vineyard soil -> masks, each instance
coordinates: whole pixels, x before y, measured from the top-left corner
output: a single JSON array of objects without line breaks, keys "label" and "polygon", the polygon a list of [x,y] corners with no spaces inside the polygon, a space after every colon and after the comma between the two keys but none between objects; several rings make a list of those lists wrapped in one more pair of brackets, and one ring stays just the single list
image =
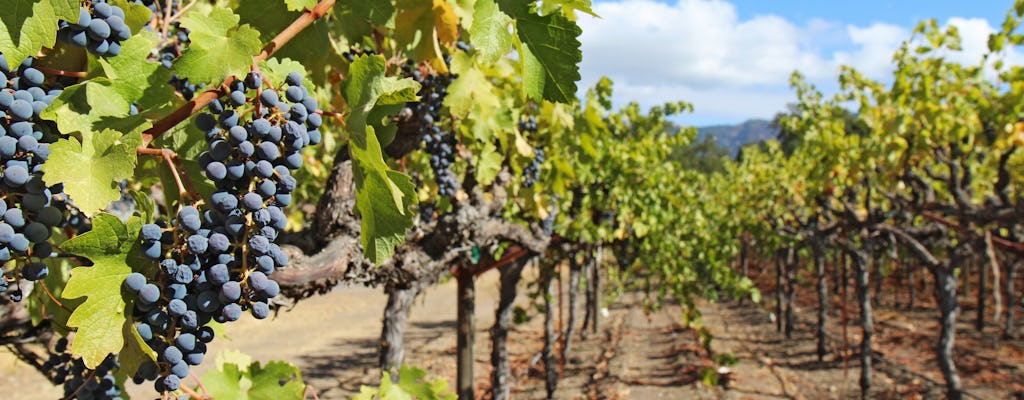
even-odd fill
[{"label": "vineyard soil", "polygon": [[[640,294],[628,294],[614,302],[601,322],[601,331],[574,343],[574,354],[564,368],[556,399],[691,399],[835,399],[856,398],[858,392],[856,356],[850,355],[849,374],[845,374],[842,361],[833,355],[840,345],[835,339],[830,344],[831,353],[822,364],[816,361],[810,320],[799,319],[792,341],[777,333],[763,306],[730,302],[700,304],[706,326],[716,338],[712,345],[714,353],[731,352],[742,360],[732,370],[727,389],[706,387],[699,383],[699,370],[712,364],[692,331],[679,325],[679,310],[675,305],[645,316]],[[240,349],[258,360],[283,359],[298,365],[321,399],[343,399],[376,380],[376,343],[380,327],[380,312],[387,299],[377,288],[344,288],[300,302],[293,310],[279,312],[275,324],[262,324],[247,318],[229,326],[226,339],[213,342],[212,356],[225,349]],[[879,311],[884,362],[876,373],[875,398],[927,398],[941,395],[941,378],[932,366],[930,329],[923,325],[911,331],[900,333],[917,323],[887,317],[885,308]],[[408,362],[426,369],[433,375],[455,381],[455,285],[452,281],[431,288],[415,302],[406,338]],[[534,362],[543,344],[543,318],[534,311],[534,318],[514,327],[510,335],[513,393],[515,399],[543,399],[544,391],[542,363]],[[489,333],[498,292],[496,274],[487,273],[478,280],[477,310],[476,387],[480,398],[489,398]],[[17,389],[19,399],[57,399],[61,392],[6,351],[0,354],[0,382]],[[1012,388],[1009,382],[979,382],[986,378],[972,369],[1002,367],[987,362],[990,351],[967,333],[957,346],[982,346],[978,354],[962,352],[967,390],[983,397],[1005,397]],[[797,287],[797,307],[810,307],[814,299],[809,288]],[[128,387],[134,398],[147,398],[149,387]],[[930,308],[909,315],[929,323]],[[830,338],[842,338],[838,325],[830,324]],[[856,330],[851,323],[851,349],[857,339]],[[528,308],[527,297],[521,294],[518,305]],[[214,363],[208,363],[196,369],[200,375]],[[985,387],[1008,388],[997,391]],[[1011,363],[1003,356],[1000,363]]]}]

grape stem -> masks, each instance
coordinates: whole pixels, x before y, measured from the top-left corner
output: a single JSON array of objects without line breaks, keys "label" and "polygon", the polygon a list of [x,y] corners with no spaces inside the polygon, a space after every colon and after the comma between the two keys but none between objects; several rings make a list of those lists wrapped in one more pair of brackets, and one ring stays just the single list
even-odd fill
[{"label": "grape stem", "polygon": [[95,370],[91,370],[89,374],[77,388],[71,394],[64,398],[64,400],[70,400],[76,398],[78,393],[84,388],[85,385],[95,377]]},{"label": "grape stem", "polygon": [[180,385],[178,390],[180,390],[188,395],[191,399],[204,400],[208,399],[212,399],[212,397],[206,394],[202,394],[198,393],[184,385]]},{"label": "grape stem", "polygon": [[62,309],[68,312],[72,312],[75,310],[72,310],[63,305],[60,301],[58,301],[48,288],[47,288],[45,284],[41,284],[38,286],[41,286],[43,290],[50,299],[58,306]]},{"label": "grape stem", "polygon": [[306,385],[306,388],[304,392],[304,399],[307,394],[312,396],[314,400],[319,400],[316,390],[310,385]]},{"label": "grape stem", "polygon": [[87,72],[81,71],[67,71],[56,69],[39,66],[34,66],[34,68],[44,73],[49,75],[64,76],[78,78],[87,78]]},{"label": "grape stem", "polygon": [[[204,108],[213,100],[220,97],[227,91],[223,90],[237,79],[233,76],[227,78],[220,86],[200,93],[190,101],[158,121],[150,128],[142,133],[143,142],[140,148],[148,147],[151,142],[170,129]],[[266,60],[298,34],[317,20],[325,16],[337,0],[321,0],[311,9],[306,10],[294,21],[263,47],[260,53],[253,58],[253,64]]]},{"label": "grape stem", "polygon": [[180,160],[174,151],[169,149],[155,149],[140,146],[136,150],[138,155],[149,155],[161,157],[167,164],[171,171],[178,189],[180,198],[185,198],[194,199],[193,193],[198,193],[180,164]]},{"label": "grape stem", "polygon": [[189,374],[197,383],[199,388],[202,392],[203,397],[204,396],[208,396],[207,394],[208,392],[200,378],[193,372],[195,371],[190,371]]}]

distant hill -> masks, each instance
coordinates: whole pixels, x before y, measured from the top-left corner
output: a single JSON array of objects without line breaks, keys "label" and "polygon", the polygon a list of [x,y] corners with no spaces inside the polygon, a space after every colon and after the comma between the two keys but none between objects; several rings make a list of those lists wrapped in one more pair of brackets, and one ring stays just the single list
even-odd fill
[{"label": "distant hill", "polygon": [[698,128],[698,140],[702,140],[707,136],[713,136],[718,146],[728,148],[730,157],[735,157],[740,147],[746,144],[758,142],[776,138],[778,132],[770,126],[770,121],[761,119],[752,119],[736,125],[717,125]]}]

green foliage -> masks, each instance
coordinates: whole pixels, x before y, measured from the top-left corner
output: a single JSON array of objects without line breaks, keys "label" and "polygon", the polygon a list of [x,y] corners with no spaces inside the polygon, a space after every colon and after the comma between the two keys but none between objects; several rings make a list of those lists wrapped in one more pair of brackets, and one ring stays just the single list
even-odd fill
[{"label": "green foliage", "polygon": [[81,143],[75,138],[62,139],[50,146],[53,158],[44,165],[44,178],[50,185],[62,182],[75,182],[75,185],[68,185],[65,190],[74,200],[81,211],[90,215],[106,207],[111,202],[120,198],[120,191],[116,183],[133,176],[137,158],[135,149],[141,142],[141,137],[137,134],[122,135],[112,130],[104,130],[90,135],[84,135]]},{"label": "green foliage", "polygon": [[455,394],[449,392],[448,383],[440,378],[433,381],[425,381],[426,371],[406,365],[402,365],[398,373],[399,378],[397,383],[393,382],[389,372],[384,371],[379,387],[362,386],[359,393],[351,400],[410,400],[414,399],[423,400],[456,400]]},{"label": "green foliage", "polygon": [[202,379],[204,387],[208,394],[217,399],[236,400],[300,400],[305,398],[306,387],[298,367],[283,361],[272,361],[263,366],[257,361],[252,361],[249,357],[237,352],[225,351],[218,355],[216,369],[212,369],[205,374]]},{"label": "green foliage", "polygon": [[[94,265],[74,268],[62,294],[65,299],[86,298],[83,302],[74,309],[67,322],[68,327],[78,329],[71,348],[73,354],[82,357],[87,367],[94,368],[110,353],[144,353],[151,352],[136,334],[124,337],[121,330],[135,332],[130,313],[131,307],[122,293],[122,282],[133,270],[133,266],[148,265],[136,250],[138,233],[142,223],[140,219],[132,217],[126,224],[110,214],[98,214],[93,219],[93,230],[62,243],[63,250],[89,259]],[[122,366],[125,370],[134,371],[130,366]]]},{"label": "green foliage", "polygon": [[410,79],[402,80],[384,76],[384,59],[379,56],[364,56],[357,59],[350,68],[350,77],[345,86],[345,93],[352,110],[348,118],[350,133],[350,149],[353,162],[353,170],[357,187],[357,206],[362,216],[362,241],[366,257],[376,263],[390,257],[395,247],[404,240],[405,230],[412,225],[411,205],[415,202],[413,183],[409,177],[391,170],[384,161],[379,141],[374,129],[375,122],[367,119],[377,107],[399,107],[406,102],[416,100],[415,94],[420,85]]},{"label": "green foliage", "polygon": [[194,82],[217,82],[228,76],[242,76],[249,71],[253,58],[261,49],[260,33],[248,24],[239,26],[240,17],[227,9],[215,8],[207,16],[193,11],[182,18],[181,27],[191,30],[189,36],[191,43],[174,65],[174,69],[180,76],[188,78]]}]

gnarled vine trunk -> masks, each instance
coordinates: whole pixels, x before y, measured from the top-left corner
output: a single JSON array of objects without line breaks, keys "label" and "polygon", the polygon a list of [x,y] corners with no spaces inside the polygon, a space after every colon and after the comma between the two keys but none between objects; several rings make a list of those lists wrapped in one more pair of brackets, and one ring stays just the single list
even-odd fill
[{"label": "gnarled vine trunk", "polygon": [[825,327],[828,303],[828,291],[826,279],[825,262],[825,249],[824,240],[818,237],[814,237],[811,242],[817,278],[818,306],[818,318],[816,327],[817,347],[817,354],[819,362],[823,361],[826,351],[826,334]]},{"label": "gnarled vine trunk", "polygon": [[933,269],[935,280],[935,293],[941,313],[940,336],[937,352],[939,366],[947,385],[947,398],[953,400],[962,399],[963,395],[961,382],[953,360],[954,341],[956,333],[955,329],[956,317],[959,307],[957,295],[957,280],[951,268],[938,267]]},{"label": "gnarled vine trunk", "polygon": [[793,299],[795,291],[794,287],[797,261],[796,250],[794,246],[788,246],[786,250],[785,267],[786,282],[785,285],[785,301],[786,305],[784,310],[785,316],[785,335],[787,339],[791,338],[794,327]]},{"label": "gnarled vine trunk", "polygon": [[544,336],[544,345],[542,351],[542,356],[545,367],[545,385],[548,399],[553,399],[553,395],[557,388],[558,374],[557,363],[554,357],[554,347],[557,336],[554,326],[554,317],[555,309],[552,301],[554,296],[552,282],[554,279],[555,269],[555,265],[546,265],[542,267],[541,276],[541,291],[543,295],[545,307]]},{"label": "gnarled vine trunk", "polygon": [[457,391],[459,399],[474,399],[474,358],[473,353],[475,326],[475,294],[474,275],[467,269],[463,267],[460,273],[456,274],[458,295],[457,303]]},{"label": "gnarled vine trunk", "polygon": [[491,356],[492,368],[492,399],[497,400],[506,400],[510,398],[510,378],[511,374],[507,346],[508,333],[512,323],[513,304],[517,295],[517,287],[528,258],[524,257],[500,270],[500,294],[499,303],[496,312],[495,323],[491,330],[492,340],[492,351]]},{"label": "gnarled vine trunk", "polygon": [[1011,263],[1008,270],[1006,286],[1006,298],[1007,306],[1005,309],[1005,318],[1003,332],[1004,338],[1014,339],[1017,337],[1014,317],[1018,301],[1015,291],[1015,282],[1019,267],[1022,261],[1018,261]]},{"label": "gnarled vine trunk", "polygon": [[[568,319],[564,339],[562,356],[564,360],[569,360],[571,356],[572,342],[577,322],[577,315],[579,290],[581,270],[581,266],[574,255],[570,255],[569,260],[570,265]],[[585,319],[593,318],[590,314],[589,304],[587,304],[588,307]],[[590,279],[586,280],[589,286]],[[589,291],[587,296],[589,299]]]},{"label": "gnarled vine trunk", "polygon": [[393,377],[401,365],[404,358],[404,336],[411,307],[413,301],[420,291],[420,286],[414,282],[410,286],[399,288],[394,287],[388,288],[388,302],[384,310],[383,323],[380,339],[379,367],[384,371],[390,371]]}]

